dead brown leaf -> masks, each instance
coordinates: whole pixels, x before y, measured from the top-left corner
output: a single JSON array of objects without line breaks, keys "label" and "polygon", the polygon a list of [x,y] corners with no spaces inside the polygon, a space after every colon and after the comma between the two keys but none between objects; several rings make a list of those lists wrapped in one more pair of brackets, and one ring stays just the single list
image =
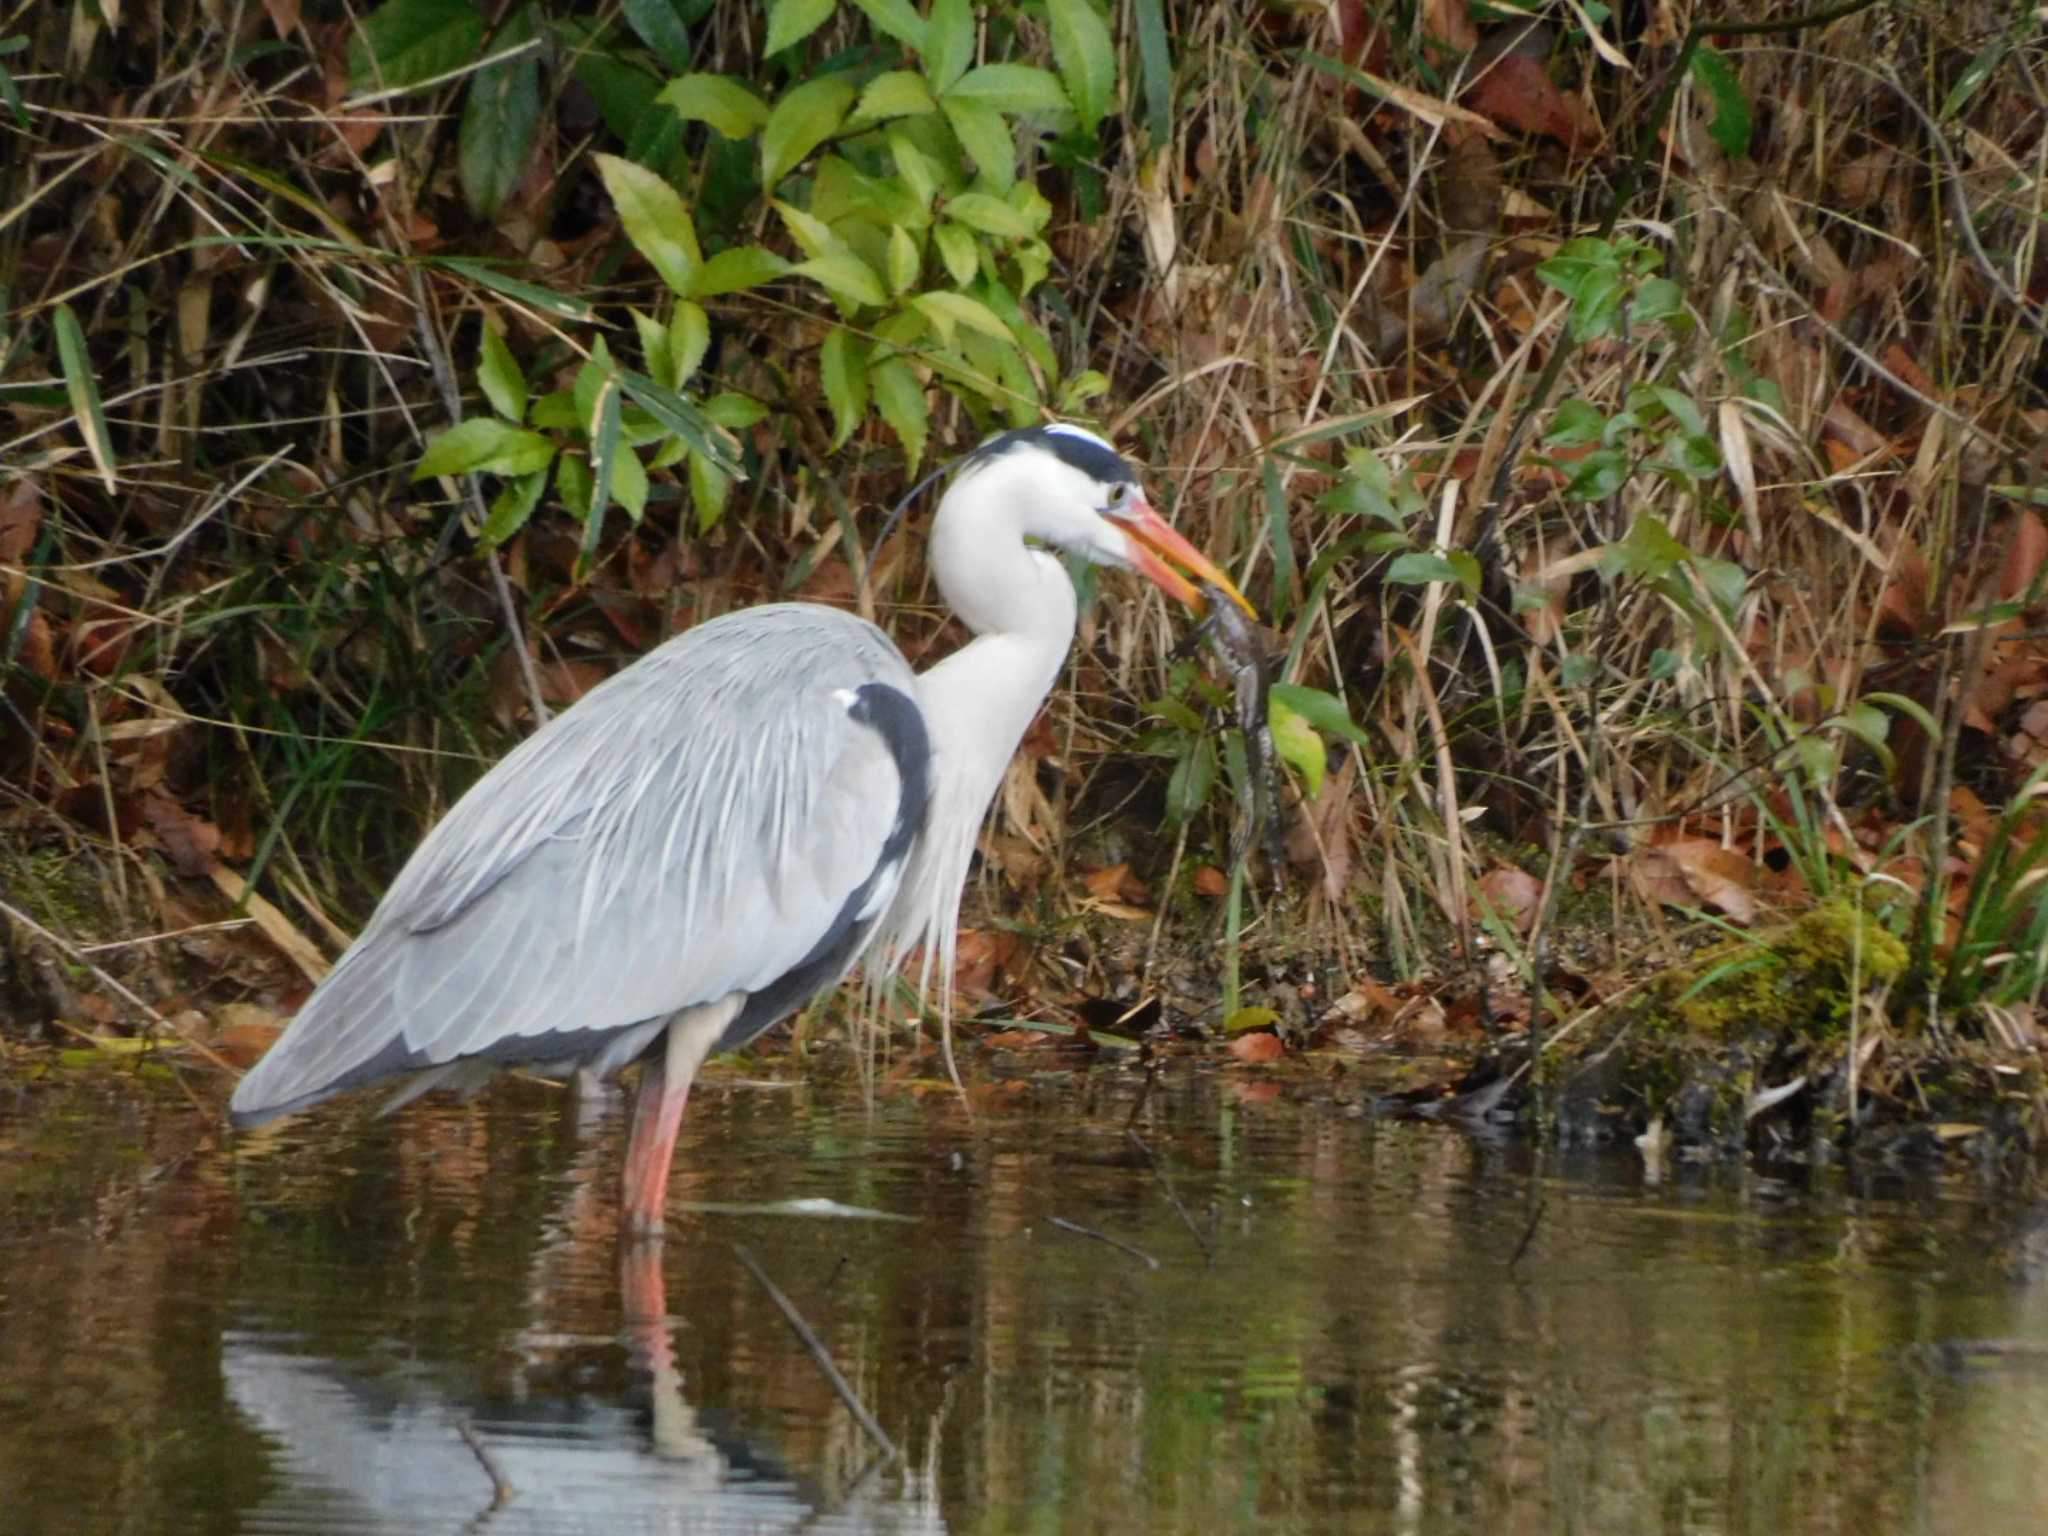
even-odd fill
[{"label": "dead brown leaf", "polygon": [[1264,1031],[1258,1031],[1239,1036],[1231,1041],[1227,1047],[1230,1054],[1246,1064],[1264,1064],[1279,1060],[1285,1055],[1285,1046],[1277,1035]]}]

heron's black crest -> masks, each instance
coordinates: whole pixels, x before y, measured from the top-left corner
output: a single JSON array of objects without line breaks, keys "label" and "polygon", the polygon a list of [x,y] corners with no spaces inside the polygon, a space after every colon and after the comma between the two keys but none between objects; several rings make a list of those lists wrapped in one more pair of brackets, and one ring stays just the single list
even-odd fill
[{"label": "heron's black crest", "polygon": [[1140,475],[1134,466],[1105,441],[1085,429],[1059,424],[1010,430],[982,443],[961,464],[962,469],[982,465],[1021,447],[1035,447],[1052,455],[1064,463],[1106,485],[1138,483]]}]

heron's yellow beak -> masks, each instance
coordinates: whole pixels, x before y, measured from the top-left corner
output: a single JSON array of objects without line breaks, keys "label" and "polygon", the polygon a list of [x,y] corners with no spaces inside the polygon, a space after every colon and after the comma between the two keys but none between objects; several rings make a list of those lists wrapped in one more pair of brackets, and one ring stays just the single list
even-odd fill
[{"label": "heron's yellow beak", "polygon": [[1107,515],[1126,533],[1132,567],[1156,585],[1197,611],[1205,607],[1203,596],[1187,575],[1191,575],[1226,592],[1250,617],[1257,618],[1256,611],[1228,576],[1141,499],[1134,497]]}]

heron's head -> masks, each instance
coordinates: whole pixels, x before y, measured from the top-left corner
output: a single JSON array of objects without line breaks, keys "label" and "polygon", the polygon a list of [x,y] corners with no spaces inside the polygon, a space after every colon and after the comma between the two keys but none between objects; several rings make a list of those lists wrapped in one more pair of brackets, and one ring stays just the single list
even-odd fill
[{"label": "heron's head", "polygon": [[1104,439],[1080,427],[1056,424],[1005,432],[979,447],[963,465],[953,491],[975,501],[984,490],[991,505],[1000,503],[1016,517],[1024,535],[1098,563],[1136,572],[1193,608],[1204,604],[1192,577],[1220,588],[1251,613],[1251,606],[1227,576],[1149,505],[1136,468]]}]

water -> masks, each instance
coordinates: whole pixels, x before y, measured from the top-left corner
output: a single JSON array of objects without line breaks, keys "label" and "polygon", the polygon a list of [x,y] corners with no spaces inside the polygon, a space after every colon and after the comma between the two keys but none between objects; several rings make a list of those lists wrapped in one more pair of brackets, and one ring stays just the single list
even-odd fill
[{"label": "water", "polygon": [[[660,1263],[620,1270],[613,1231],[622,1124],[534,1084],[378,1121],[340,1105],[237,1139],[172,1082],[74,1069],[0,1086],[0,1532],[1812,1532],[2039,1532],[2048,1508],[2048,1221],[1973,1183],[1854,1190],[1841,1174],[1795,1185],[1739,1170],[1686,1171],[1649,1188],[1633,1155],[1533,1171],[1527,1148],[1483,1146],[1444,1126],[1370,1122],[1325,1102],[1243,1102],[1240,1079],[1176,1070],[1152,1091],[1139,1124],[1213,1261],[1126,1130],[1140,1079],[1105,1068],[1034,1079],[970,1119],[950,1093],[898,1091],[868,1109],[853,1091],[722,1079],[700,1090],[685,1126],[675,1201],[825,1200],[916,1217],[914,1224],[733,1211],[678,1214]],[[734,1251],[742,1244],[808,1320],[905,1459],[877,1466],[873,1446]],[[1142,1248],[1159,1266],[1052,1225],[1055,1215]]]}]

